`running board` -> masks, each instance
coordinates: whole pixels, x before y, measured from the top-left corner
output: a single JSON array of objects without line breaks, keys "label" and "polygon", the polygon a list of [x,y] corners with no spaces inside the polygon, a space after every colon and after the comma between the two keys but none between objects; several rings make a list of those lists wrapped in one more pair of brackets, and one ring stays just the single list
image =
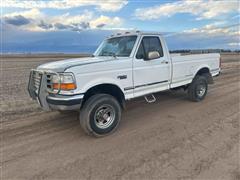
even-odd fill
[{"label": "running board", "polygon": [[155,96],[152,94],[144,96],[145,99],[147,103],[154,103],[156,100]]}]

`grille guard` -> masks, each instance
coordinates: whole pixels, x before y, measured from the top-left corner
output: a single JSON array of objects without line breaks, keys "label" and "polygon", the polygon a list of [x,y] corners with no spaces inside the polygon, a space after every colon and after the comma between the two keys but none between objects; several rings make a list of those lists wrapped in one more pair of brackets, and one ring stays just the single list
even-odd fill
[{"label": "grille guard", "polygon": [[37,73],[41,74],[40,83],[38,91],[38,95],[39,94],[39,90],[40,88],[43,75],[44,74],[40,71],[32,70],[30,72],[28,86],[28,91],[31,98],[35,100],[37,99],[36,89],[34,85],[34,79],[33,77],[34,73],[39,72]]},{"label": "grille guard", "polygon": [[[47,76],[48,75],[55,75],[59,76],[59,74],[55,72],[49,71],[43,71],[32,69],[29,76],[28,90],[30,97],[34,100],[38,100],[39,102],[39,103],[44,110],[50,110],[50,108],[46,99],[46,98],[50,93],[53,94],[58,94],[60,91],[60,86],[61,82],[59,77],[58,89],[57,90],[49,89],[47,86],[47,80],[49,80]],[[40,82],[38,90],[37,94],[36,92],[36,88],[34,85],[34,79],[33,77],[34,73],[39,73],[41,76]]]}]

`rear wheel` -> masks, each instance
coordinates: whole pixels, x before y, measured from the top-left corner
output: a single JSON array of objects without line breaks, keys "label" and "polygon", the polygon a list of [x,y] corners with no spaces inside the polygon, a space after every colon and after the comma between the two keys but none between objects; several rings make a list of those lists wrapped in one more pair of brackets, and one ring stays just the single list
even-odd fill
[{"label": "rear wheel", "polygon": [[121,107],[119,103],[113,96],[106,94],[96,94],[91,97],[87,100],[83,106],[83,107],[80,112],[80,122],[81,126],[87,134],[93,135],[98,137],[107,135],[111,133],[115,130],[119,123],[121,118]]},{"label": "rear wheel", "polygon": [[197,75],[193,80],[191,84],[189,85],[188,90],[188,96],[191,101],[199,102],[200,101],[204,99],[207,93],[208,87],[207,78],[204,76],[199,76]]}]

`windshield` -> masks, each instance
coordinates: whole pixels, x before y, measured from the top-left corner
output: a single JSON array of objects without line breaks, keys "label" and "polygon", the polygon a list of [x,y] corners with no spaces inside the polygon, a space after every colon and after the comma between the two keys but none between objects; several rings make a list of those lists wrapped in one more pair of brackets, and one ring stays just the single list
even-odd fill
[{"label": "windshield", "polygon": [[100,47],[96,55],[99,56],[113,56],[126,57],[130,56],[131,53],[136,40],[137,36],[123,36],[121,37],[116,37],[105,40],[101,46]]}]

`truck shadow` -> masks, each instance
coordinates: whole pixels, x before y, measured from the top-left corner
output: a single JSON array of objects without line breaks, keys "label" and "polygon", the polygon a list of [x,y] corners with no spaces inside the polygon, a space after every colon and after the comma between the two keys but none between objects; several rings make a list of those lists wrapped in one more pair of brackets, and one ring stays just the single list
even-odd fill
[{"label": "truck shadow", "polygon": [[169,91],[164,91],[156,93],[154,93],[156,100],[154,103],[149,103],[143,98],[145,97],[141,97],[131,100],[132,101],[127,101],[126,105],[126,109],[128,110],[133,108],[140,103],[142,105],[149,105],[151,104],[153,107],[156,103],[156,105],[163,104],[167,102],[176,101],[176,100],[181,101],[188,101],[187,94],[185,91],[181,90],[170,90],[172,91],[167,90]]},{"label": "truck shadow", "polygon": [[[134,121],[141,123],[141,121],[145,118],[148,118],[147,115],[149,113],[154,109],[157,111],[156,116],[158,116],[161,111],[165,111],[160,107],[171,107],[176,106],[176,102],[183,101],[181,102],[188,101],[185,91],[179,90],[177,91],[167,91],[161,92],[154,94],[156,98],[156,102],[150,104],[145,101],[144,97],[137,98],[126,103],[126,108],[123,112],[123,114],[122,119],[120,124],[120,128],[117,132],[117,134],[121,132],[125,126],[128,126],[128,128],[133,128],[134,124],[135,124]],[[75,129],[70,133],[78,133],[74,135],[79,135],[81,136],[86,134],[83,131],[80,126],[79,119],[79,112],[71,111],[67,111],[69,112],[56,112],[54,113],[54,117],[52,116],[51,122],[52,126],[57,126],[61,128],[62,129],[70,129],[68,128]],[[145,117],[142,114],[143,110],[146,114]],[[156,113],[152,113],[153,116]],[[133,123],[130,122],[132,121]]]}]

